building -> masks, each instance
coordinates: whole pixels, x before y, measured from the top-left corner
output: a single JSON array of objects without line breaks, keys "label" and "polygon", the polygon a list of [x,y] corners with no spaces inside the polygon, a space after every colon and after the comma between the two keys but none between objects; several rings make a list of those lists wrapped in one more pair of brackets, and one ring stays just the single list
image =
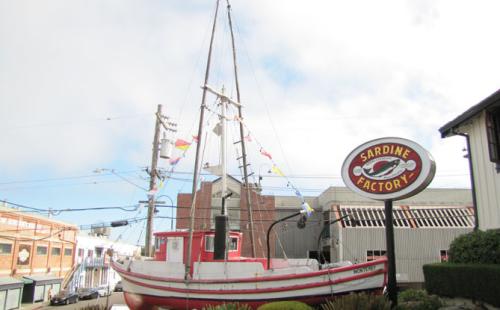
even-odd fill
[{"label": "building", "polygon": [[[271,230],[270,250],[273,257],[292,258],[315,258],[324,263],[348,260],[354,262],[364,262],[385,254],[386,249],[384,203],[364,198],[344,187],[331,187],[316,197],[307,197],[306,201],[316,210],[306,221],[304,226],[299,215],[279,223]],[[472,231],[474,226],[474,212],[470,190],[466,189],[427,189],[417,195],[394,203],[396,266],[399,285],[409,285],[423,283],[422,265],[446,260],[450,243],[458,236]],[[266,234],[271,224],[275,221],[296,213],[300,210],[301,200],[294,196],[270,196],[262,195],[257,191],[253,191],[252,198],[256,252],[256,257],[267,257]],[[214,215],[220,213],[220,179],[213,182],[203,182],[197,196],[195,215],[195,229],[214,229]],[[241,183],[229,177],[228,188],[233,193],[229,202],[230,227],[243,233],[243,245],[246,249],[245,257],[250,255],[246,200],[241,194],[244,188]],[[189,227],[189,210],[191,203],[191,194],[178,194],[177,229],[185,229]]]},{"label": "building", "polygon": [[110,227],[97,227],[92,229],[89,234],[81,234],[77,235],[77,248],[75,258],[75,270],[68,284],[68,288],[72,290],[85,287],[107,287],[112,290],[120,279],[119,275],[110,267],[110,262],[111,258],[116,259],[135,256],[140,254],[140,246],[131,245],[121,242],[113,241],[109,239],[110,231]]},{"label": "building", "polygon": [[500,228],[500,89],[479,103],[475,105],[439,129],[440,133],[443,138],[457,135],[464,136],[467,140],[472,187],[475,198],[475,203],[477,210],[477,220],[478,228],[483,230]]},{"label": "building", "polygon": [[[252,256],[250,226],[248,223],[248,206],[245,189],[242,183],[230,176],[227,177],[227,191],[231,194],[230,198],[226,201],[226,206],[228,210],[230,229],[243,232],[243,241],[242,256]],[[194,230],[209,230],[215,228],[214,216],[221,213],[222,204],[221,199],[221,180],[220,178],[212,182],[202,182],[200,188],[196,196],[196,204]],[[261,195],[258,190],[252,189],[250,197],[252,204],[252,214],[255,225],[253,234],[256,256],[265,257],[266,249],[266,231],[275,219],[275,196]],[[180,193],[177,197],[177,212],[176,229],[188,229],[190,225],[190,210],[192,202],[192,194]],[[270,252],[274,253],[274,247],[273,245]]]},{"label": "building", "polygon": [[35,302],[48,300],[49,289],[54,293],[59,291],[64,278],[71,272],[75,255],[77,227],[73,225],[58,221],[42,216],[30,214],[2,205],[0,209],[0,276],[9,282],[10,277],[24,282],[24,291],[22,295],[22,302]]}]

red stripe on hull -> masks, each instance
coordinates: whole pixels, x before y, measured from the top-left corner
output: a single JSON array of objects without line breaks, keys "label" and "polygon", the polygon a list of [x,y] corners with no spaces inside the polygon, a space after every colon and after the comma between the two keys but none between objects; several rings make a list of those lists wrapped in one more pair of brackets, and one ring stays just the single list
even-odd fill
[{"label": "red stripe on hull", "polygon": [[289,291],[296,291],[306,289],[338,284],[357,280],[374,276],[385,273],[387,270],[377,270],[375,271],[332,280],[299,285],[293,285],[273,288],[253,289],[225,290],[224,291],[218,290],[187,289],[168,287],[146,283],[134,280],[122,275],[128,281],[137,285],[144,287],[166,291],[189,294],[191,293],[220,295],[223,294],[252,294]]},{"label": "red stripe on hull", "polygon": [[[380,258],[382,259],[352,265],[348,266],[325,269],[307,273],[286,275],[272,276],[263,276],[252,278],[219,279],[209,280],[204,280],[194,279],[190,281],[193,283],[230,283],[234,282],[238,283],[247,282],[252,282],[275,281],[302,278],[314,277],[325,274],[347,271],[374,265],[384,264],[387,270],[387,258]],[[112,262],[112,268],[122,274],[125,274],[130,276],[139,277],[150,280],[157,281],[174,282],[183,283],[184,279],[160,277],[136,273],[124,269]]]},{"label": "red stripe on hull", "polygon": [[[226,303],[236,303],[249,305],[251,308],[256,309],[262,305],[270,302],[287,300],[290,301],[299,301],[311,305],[317,305],[345,294],[313,296],[289,299],[255,300],[250,301],[246,300],[230,300],[226,301],[203,299],[194,299],[171,297],[161,297],[146,295],[141,295],[124,292],[125,301],[131,310],[145,310],[156,309],[159,307],[163,307],[174,310],[195,309],[201,309],[210,305],[216,306]],[[377,294],[382,294],[382,289],[375,289],[373,290],[362,290],[365,292],[371,292]]]}]

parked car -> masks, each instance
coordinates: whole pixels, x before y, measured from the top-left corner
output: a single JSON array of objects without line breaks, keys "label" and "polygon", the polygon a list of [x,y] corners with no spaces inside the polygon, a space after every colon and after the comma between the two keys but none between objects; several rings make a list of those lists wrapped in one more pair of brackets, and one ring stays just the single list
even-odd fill
[{"label": "parked car", "polygon": [[112,289],[107,284],[106,286],[102,285],[104,286],[99,286],[97,289],[98,292],[100,297],[102,297],[107,296],[112,294]]},{"label": "parked car", "polygon": [[114,289],[115,292],[123,292],[122,280],[121,282],[121,280],[117,282]]},{"label": "parked car", "polygon": [[71,303],[77,303],[79,299],[79,295],[75,292],[72,292],[68,290],[61,290],[60,292],[55,295],[51,298],[50,303],[52,305],[59,305],[63,304],[67,305]]},{"label": "parked car", "polygon": [[77,290],[78,296],[78,298],[81,299],[91,299],[98,298],[99,296],[99,292],[94,288],[81,288]]}]

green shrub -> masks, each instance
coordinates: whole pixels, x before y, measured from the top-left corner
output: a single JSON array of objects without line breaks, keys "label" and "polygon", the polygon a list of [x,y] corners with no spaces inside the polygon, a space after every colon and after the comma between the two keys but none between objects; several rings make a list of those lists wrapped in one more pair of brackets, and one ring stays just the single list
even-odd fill
[{"label": "green shrub", "polygon": [[224,304],[215,306],[210,305],[201,309],[206,310],[251,310],[252,308],[246,304],[232,303],[225,304],[224,302]]},{"label": "green shrub", "polygon": [[500,265],[457,264],[449,263],[442,263],[438,264],[431,264],[423,266],[425,281],[425,285],[427,292],[441,296],[452,297],[459,297],[482,301],[490,304],[496,307],[500,307],[500,294],[498,294],[498,285],[500,282]]},{"label": "green shrub", "polygon": [[321,305],[321,310],[381,310],[390,309],[391,307],[390,301],[389,301],[382,295],[375,295],[363,293],[352,293],[350,294],[341,296],[331,301],[327,301],[326,303]]},{"label": "green shrub", "polygon": [[267,303],[259,307],[258,310],[281,310],[285,309],[290,310],[310,310],[314,309],[312,308],[308,305],[304,303],[296,301],[282,301],[278,302],[273,302]]},{"label": "green shrub", "polygon": [[491,264],[500,264],[500,230],[490,230],[486,231],[475,231],[458,237],[450,244],[449,257],[449,261],[455,263]]},{"label": "green shrub", "polygon": [[438,297],[433,295],[428,295],[426,291],[420,290],[409,289],[401,292],[398,295],[398,305],[396,309],[407,310],[407,309],[416,310],[435,310],[441,308],[442,304]]}]

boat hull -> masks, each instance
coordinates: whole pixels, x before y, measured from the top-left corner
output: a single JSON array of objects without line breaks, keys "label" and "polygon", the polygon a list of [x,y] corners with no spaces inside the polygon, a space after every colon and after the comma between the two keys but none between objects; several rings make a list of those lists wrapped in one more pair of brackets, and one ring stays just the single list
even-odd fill
[{"label": "boat hull", "polygon": [[[236,272],[231,273],[231,269],[223,263],[209,265],[210,269],[216,270],[218,267],[225,266],[226,274],[220,273],[200,274],[187,281],[177,276],[169,277],[170,272],[162,273],[160,264],[155,265],[157,272],[148,271],[147,264],[136,263],[122,264],[113,263],[113,267],[121,276],[125,294],[125,300],[131,309],[157,309],[161,308],[174,309],[200,309],[209,305],[217,305],[225,303],[235,303],[246,304],[255,309],[266,302],[289,300],[300,301],[313,305],[343,294],[360,291],[381,292],[386,282],[386,259],[371,262],[341,267],[313,270],[303,267],[296,267],[268,270],[255,271],[253,276],[246,275],[242,277]],[[234,270],[241,269],[241,265],[236,265]]]}]

